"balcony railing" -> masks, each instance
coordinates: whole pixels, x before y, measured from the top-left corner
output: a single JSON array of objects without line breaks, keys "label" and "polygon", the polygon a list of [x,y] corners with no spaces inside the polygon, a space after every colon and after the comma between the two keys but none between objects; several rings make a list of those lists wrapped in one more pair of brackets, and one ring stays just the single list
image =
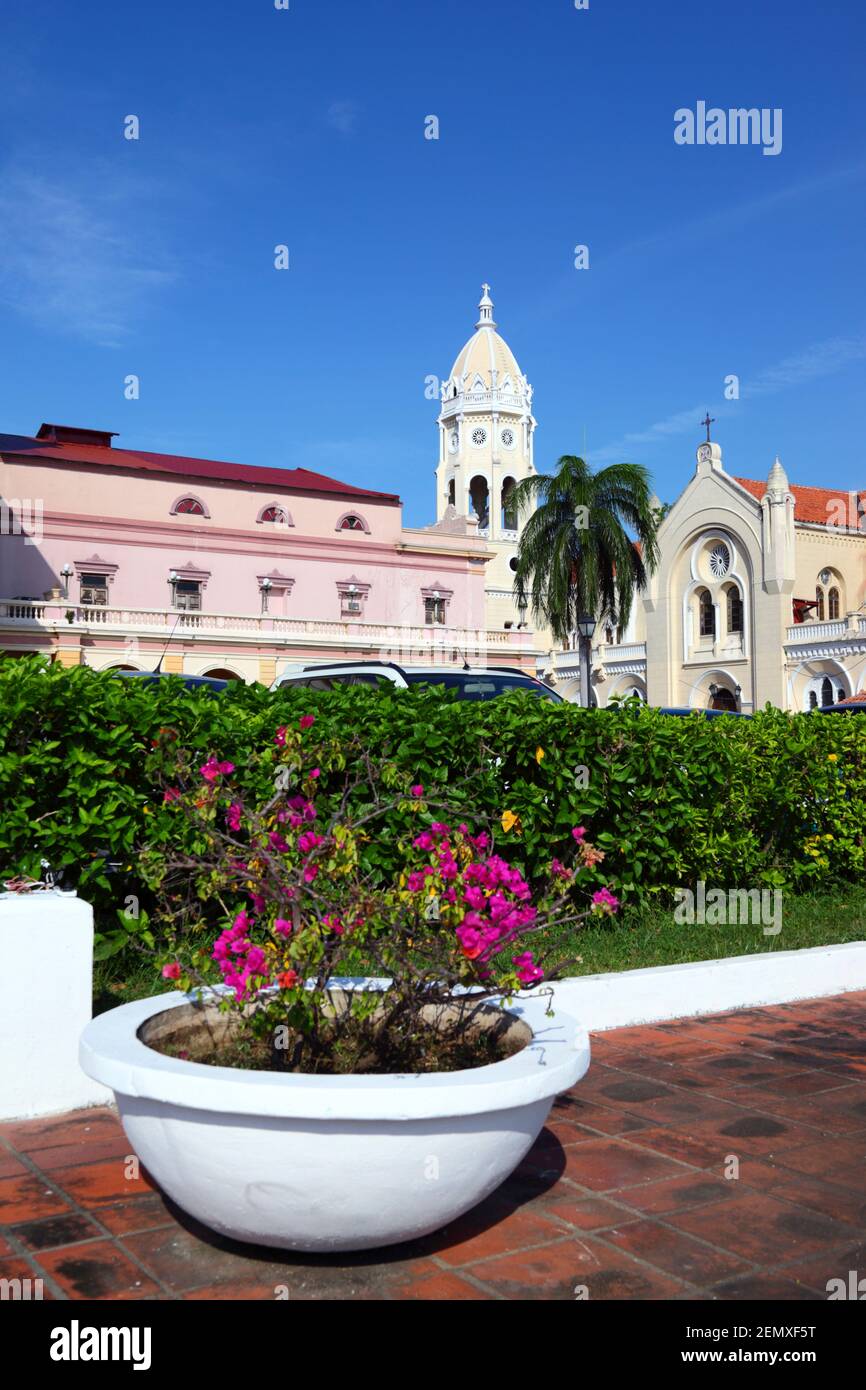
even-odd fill
[{"label": "balcony railing", "polygon": [[866,617],[852,613],[849,617],[827,621],[807,621],[787,627],[786,644],[823,642],[863,637],[866,633]]},{"label": "balcony railing", "polygon": [[326,646],[340,645],[397,649],[478,648],[529,648],[532,634],[499,629],[468,629],[439,624],[411,623],[380,623],[347,619],[328,620],[295,618],[272,614],[230,614],[112,606],[84,606],[62,600],[0,600],[0,626],[11,629],[36,628],[113,631],[125,636],[145,632],[167,637],[176,626],[177,634],[208,636],[231,635],[240,640],[306,645],[319,640]]}]

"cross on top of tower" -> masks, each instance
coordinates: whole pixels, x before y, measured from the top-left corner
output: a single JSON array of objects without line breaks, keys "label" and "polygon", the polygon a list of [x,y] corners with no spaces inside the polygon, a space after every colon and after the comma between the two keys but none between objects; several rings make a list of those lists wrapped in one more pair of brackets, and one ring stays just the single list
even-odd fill
[{"label": "cross on top of tower", "polygon": [[710,434],[710,427],[712,423],[715,423],[715,418],[711,418],[707,412],[706,418],[700,423],[705,426],[707,431],[707,443],[711,443]]},{"label": "cross on top of tower", "polygon": [[494,308],[490,293],[491,286],[486,281],[482,286],[482,297],[478,306],[480,313],[476,328],[487,327],[491,327],[495,328],[496,324],[493,318],[493,310]]}]

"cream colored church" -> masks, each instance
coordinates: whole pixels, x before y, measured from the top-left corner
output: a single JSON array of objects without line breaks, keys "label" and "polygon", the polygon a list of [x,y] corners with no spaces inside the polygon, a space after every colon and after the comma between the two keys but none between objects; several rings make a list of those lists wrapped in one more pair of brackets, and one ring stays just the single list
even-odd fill
[{"label": "cream colored church", "polygon": [[[778,457],[763,480],[744,477],[725,469],[720,444],[708,440],[699,446],[694,474],[666,515],[659,529],[660,563],[645,592],[636,596],[627,630],[616,632],[598,626],[593,644],[590,702],[604,707],[612,698],[636,694],[653,705],[754,711],[767,703],[796,712],[835,702],[866,687],[866,494],[790,483]],[[493,555],[486,568],[487,628],[532,626],[531,616],[517,610],[511,589],[521,523],[508,501],[515,482],[535,472],[533,390],[496,327],[488,286],[484,286],[475,333],[461,350],[441,391],[437,477],[438,524],[473,518]],[[569,698],[579,699],[578,653],[549,650],[549,636],[534,634],[538,671]]]}]

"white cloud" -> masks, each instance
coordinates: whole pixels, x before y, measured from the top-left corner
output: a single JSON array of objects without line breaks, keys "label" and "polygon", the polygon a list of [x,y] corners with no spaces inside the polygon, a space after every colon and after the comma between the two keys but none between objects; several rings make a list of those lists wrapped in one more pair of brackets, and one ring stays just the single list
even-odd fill
[{"label": "white cloud", "polygon": [[[844,337],[836,337],[813,344],[802,351],[758,372],[752,379],[740,379],[740,400],[768,396],[822,377],[831,375],[866,356],[866,333]],[[700,420],[707,406],[699,405],[687,410],[681,410],[640,430],[631,432],[591,453],[593,465],[600,465],[621,460],[635,447],[656,444],[670,438],[698,432]],[[723,401],[710,406],[709,413],[717,419],[736,407],[737,402]]]},{"label": "white cloud", "polygon": [[326,114],[327,125],[345,135],[349,135],[355,132],[360,114],[360,109],[356,103],[350,100],[341,100],[331,104]]},{"label": "white cloud", "polygon": [[12,166],[0,172],[0,220],[4,229],[0,262],[0,301],[44,328],[73,335],[103,346],[116,346],[132,330],[154,292],[172,282],[177,275],[162,252],[149,253],[143,231],[154,190],[110,175],[91,174],[87,187],[81,179],[49,177]]}]

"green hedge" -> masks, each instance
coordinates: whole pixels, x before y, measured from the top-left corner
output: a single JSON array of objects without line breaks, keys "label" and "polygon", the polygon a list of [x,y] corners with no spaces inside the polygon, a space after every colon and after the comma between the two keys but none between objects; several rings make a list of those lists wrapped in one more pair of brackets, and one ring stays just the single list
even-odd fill
[{"label": "green hedge", "polygon": [[[137,847],[166,833],[171,818],[146,772],[149,747],[160,727],[175,727],[187,747],[232,759],[242,785],[251,779],[245,763],[251,749],[272,743],[275,727],[312,712],[320,733],[357,732],[376,754],[388,753],[415,783],[455,786],[468,820],[492,823],[498,848],[534,875],[568,845],[571,827],[581,823],[607,856],[600,877],[628,900],[669,897],[673,888],[702,879],[711,886],[824,885],[863,874],[866,821],[866,754],[859,717],[784,714],[769,708],[749,720],[670,717],[632,706],[592,712],[516,694],[485,703],[459,702],[450,694],[430,690],[394,691],[353,687],[327,693],[234,686],[218,697],[187,691],[175,680],[150,687],[80,668],[68,670],[28,658],[0,662],[0,871],[37,873],[41,856],[68,874],[101,913],[114,913],[129,892],[142,895],[135,869]],[[368,848],[371,869],[388,872],[396,827]],[[119,877],[106,874],[102,850],[125,864]],[[503,810],[519,817],[519,824],[506,833],[501,822]]]}]

